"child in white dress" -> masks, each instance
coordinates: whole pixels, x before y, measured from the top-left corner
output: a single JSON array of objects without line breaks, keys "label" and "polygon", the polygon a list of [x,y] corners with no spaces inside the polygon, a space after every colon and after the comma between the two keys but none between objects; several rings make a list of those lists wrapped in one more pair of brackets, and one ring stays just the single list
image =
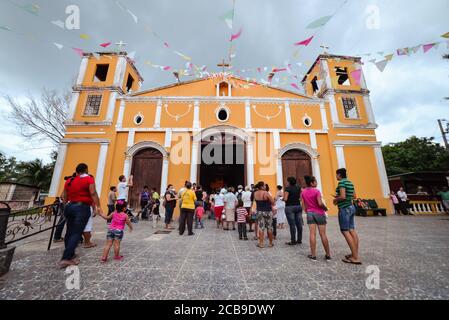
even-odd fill
[{"label": "child in white dress", "polygon": [[277,213],[277,220],[278,228],[280,229],[284,229],[284,226],[286,221],[285,206],[285,202],[283,201],[283,197],[282,186],[278,186],[277,188],[278,190],[276,196],[276,201],[275,205]]}]

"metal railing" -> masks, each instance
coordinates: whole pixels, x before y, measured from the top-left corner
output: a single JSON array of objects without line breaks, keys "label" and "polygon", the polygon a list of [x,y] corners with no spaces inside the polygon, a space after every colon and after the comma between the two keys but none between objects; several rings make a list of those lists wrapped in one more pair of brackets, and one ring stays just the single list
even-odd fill
[{"label": "metal railing", "polygon": [[[11,212],[11,211],[7,203],[1,202],[4,205],[9,209],[6,213],[3,209],[3,214],[0,220],[0,249],[19,241],[45,232],[51,230],[47,250],[50,250],[55,229],[57,226],[58,217],[60,217],[62,213],[62,203],[57,203],[19,211]],[[63,223],[63,219],[60,219],[59,223]]]}]

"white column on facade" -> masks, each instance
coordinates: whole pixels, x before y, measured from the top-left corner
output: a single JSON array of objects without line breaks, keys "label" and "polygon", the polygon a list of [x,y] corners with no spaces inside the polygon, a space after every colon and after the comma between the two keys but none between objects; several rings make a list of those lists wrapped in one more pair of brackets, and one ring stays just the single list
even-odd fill
[{"label": "white column on facade", "polygon": [[249,186],[254,183],[254,149],[253,140],[251,136],[246,143],[247,151],[247,162],[246,166],[247,166],[246,170],[247,178],[247,185]]},{"label": "white column on facade", "polygon": [[[282,165],[282,161],[280,157],[276,157],[276,171],[277,185],[283,185],[283,178]],[[278,155],[281,148],[280,137],[279,130],[274,130],[273,133],[273,139],[275,151],[276,155],[277,153]]]},{"label": "white column on facade", "polygon": [[346,168],[346,165],[344,153],[344,146],[342,145],[335,145],[336,152],[337,158],[338,168]]},{"label": "white column on facade", "polygon": [[313,175],[316,179],[317,180],[318,188],[322,194],[323,187],[321,183],[321,179],[320,166],[318,157],[313,157],[312,160],[312,167]]},{"label": "white column on facade", "polygon": [[363,98],[365,109],[367,114],[368,120],[369,123],[374,124],[376,123],[375,118],[374,111],[373,113],[372,105],[370,99],[371,98],[367,95],[366,94]]},{"label": "white column on facade", "polygon": [[118,128],[122,128],[124,115],[125,111],[125,101],[123,98],[120,102],[119,112],[118,115],[116,127]]},{"label": "white column on facade", "polygon": [[67,118],[69,120],[73,120],[75,115],[76,109],[78,104],[80,93],[81,92],[73,92],[72,95],[70,102],[68,115]]},{"label": "white column on facade", "polygon": [[67,150],[67,144],[65,143],[61,143],[58,148],[58,154],[55,165],[51,182],[51,185],[49,191],[49,197],[56,197],[58,196],[59,184],[61,180],[62,172],[64,166]]},{"label": "white column on facade", "polygon": [[122,56],[120,56],[117,61],[116,72],[115,70],[114,81],[114,86],[121,87],[123,83],[124,78],[124,74],[126,70],[126,58]]},{"label": "white column on facade", "polygon": [[330,72],[327,61],[323,59],[320,61],[322,67],[322,71],[324,72],[326,87],[331,90],[332,86],[330,74]]},{"label": "white column on facade", "polygon": [[320,105],[320,109],[322,124],[323,130],[328,130],[329,128],[328,124],[326,108],[324,103],[321,103]]},{"label": "white column on facade", "polygon": [[134,145],[135,135],[135,129],[130,129],[128,133],[127,146],[129,148],[133,146]]},{"label": "white column on facade", "polygon": [[330,108],[332,122],[337,125],[340,121],[339,120],[337,106],[336,102],[335,95],[332,94],[328,96],[328,97]]},{"label": "white column on facade", "polygon": [[389,197],[390,190],[387,176],[382,152],[381,147],[379,144],[378,146],[374,146],[374,149],[376,161],[378,169],[378,173],[380,180],[381,185],[383,194],[385,198]]},{"label": "white column on facade", "polygon": [[100,146],[100,150],[98,159],[96,175],[95,179],[96,185],[96,189],[99,197],[101,197],[103,182],[105,169],[106,165],[107,153],[109,145],[109,143],[101,143]]},{"label": "white column on facade", "polygon": [[85,76],[88,64],[88,57],[83,57],[81,62],[79,71],[76,83],[76,85],[80,86],[83,83]]},{"label": "white column on facade", "polygon": [[157,102],[155,118],[154,124],[154,128],[160,128],[161,115],[162,111],[162,100],[160,99],[158,99]]},{"label": "white column on facade", "polygon": [[316,136],[316,132],[314,131],[310,131],[309,134],[311,146],[314,149],[318,149]]},{"label": "white column on facade", "polygon": [[109,100],[107,112],[106,117],[106,121],[112,121],[113,119],[115,108],[117,96],[117,92],[111,92]]},{"label": "white column on facade", "polygon": [[193,141],[192,143],[191,156],[190,178],[190,182],[195,183],[197,179],[198,160],[199,152],[199,145],[200,141]]},{"label": "white column on facade", "polygon": [[131,168],[131,165],[132,157],[128,155],[126,155],[125,158],[123,171],[123,175],[126,177],[129,177]]},{"label": "white column on facade", "polygon": [[166,129],[165,134],[165,139],[164,146],[165,148],[169,148],[171,147],[172,137],[172,130],[170,129]]},{"label": "white column on facade", "polygon": [[161,184],[160,188],[161,196],[165,194],[165,191],[167,187],[168,183],[168,173],[169,161],[168,157],[164,157],[163,161],[161,177]]},{"label": "white column on facade", "polygon": [[251,107],[250,100],[246,100],[245,103],[245,127],[248,129],[252,127],[251,120]]},{"label": "white column on facade", "polygon": [[193,125],[193,129],[196,130],[200,129],[200,117],[199,112],[200,114],[200,104],[198,100],[195,100],[194,103],[194,116]]},{"label": "white column on facade", "polygon": [[292,129],[291,115],[290,108],[290,104],[287,100],[285,103],[285,108],[286,124],[286,128],[288,129]]}]

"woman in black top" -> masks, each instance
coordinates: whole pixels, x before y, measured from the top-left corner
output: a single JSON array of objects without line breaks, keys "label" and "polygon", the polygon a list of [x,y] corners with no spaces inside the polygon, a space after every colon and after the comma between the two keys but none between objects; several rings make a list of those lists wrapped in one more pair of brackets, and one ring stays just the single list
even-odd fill
[{"label": "woman in black top", "polygon": [[285,212],[290,229],[291,241],[286,244],[290,245],[302,244],[302,227],[303,223],[302,214],[302,209],[300,203],[300,199],[301,189],[297,182],[296,178],[290,176],[287,180],[289,184],[286,188],[284,194],[284,200],[286,203]]}]

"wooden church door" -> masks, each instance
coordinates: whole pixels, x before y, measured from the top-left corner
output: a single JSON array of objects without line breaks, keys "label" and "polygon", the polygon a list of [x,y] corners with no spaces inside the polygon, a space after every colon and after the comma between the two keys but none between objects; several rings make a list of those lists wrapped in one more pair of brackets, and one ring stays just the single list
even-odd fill
[{"label": "wooden church door", "polygon": [[303,187],[305,187],[304,176],[307,175],[311,176],[312,172],[311,159],[309,155],[302,151],[297,149],[293,149],[286,152],[282,157],[282,167],[283,175],[284,187],[288,185],[287,178],[290,177],[294,177],[300,182],[299,184]]}]

